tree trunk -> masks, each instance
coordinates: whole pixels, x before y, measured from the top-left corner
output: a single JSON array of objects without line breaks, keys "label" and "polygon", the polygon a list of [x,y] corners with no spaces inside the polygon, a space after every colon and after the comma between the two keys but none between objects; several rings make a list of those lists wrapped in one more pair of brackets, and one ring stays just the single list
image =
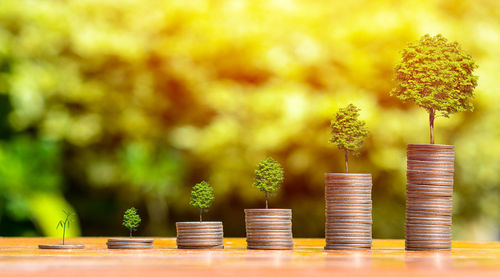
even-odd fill
[{"label": "tree trunk", "polygon": [[268,193],[266,190],[265,195],[266,209],[268,209]]},{"label": "tree trunk", "polygon": [[345,173],[348,173],[348,156],[349,150],[345,149]]},{"label": "tree trunk", "polygon": [[202,216],[203,208],[200,208],[200,224],[202,221]]},{"label": "tree trunk", "polygon": [[434,128],[434,124],[435,114],[433,109],[431,109],[429,110],[429,114],[430,132],[430,144],[434,144],[434,133],[433,135]]},{"label": "tree trunk", "polygon": [[66,223],[64,223],[63,230],[62,244],[64,245],[65,243],[65,235]]},{"label": "tree trunk", "polygon": [[130,227],[129,232],[130,238],[132,238],[132,230]]}]

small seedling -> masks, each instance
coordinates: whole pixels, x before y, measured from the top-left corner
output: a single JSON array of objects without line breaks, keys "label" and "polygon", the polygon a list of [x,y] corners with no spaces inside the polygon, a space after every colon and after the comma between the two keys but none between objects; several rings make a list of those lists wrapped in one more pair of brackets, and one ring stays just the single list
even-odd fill
[{"label": "small seedling", "polygon": [[65,243],[65,232],[67,227],[69,230],[70,224],[71,221],[72,223],[72,219],[70,218],[73,214],[73,213],[63,210],[63,211],[66,215],[66,217],[64,221],[62,220],[59,221],[56,227],[56,231],[59,227],[62,227],[63,229],[62,241],[62,245],[66,244]]},{"label": "small seedling", "polygon": [[138,227],[141,221],[140,217],[137,213],[137,209],[134,207],[127,209],[124,214],[123,219],[123,226],[129,229],[130,234],[130,238],[132,238],[132,232],[137,230]]},{"label": "small seedling", "polygon": [[196,184],[193,188],[191,192],[191,196],[190,205],[200,209],[200,222],[202,222],[202,214],[204,210],[210,207],[215,197],[214,196],[213,189],[208,182],[204,181],[200,183]]},{"label": "small seedling", "polygon": [[280,187],[284,180],[284,173],[279,162],[270,157],[269,157],[259,162],[255,171],[255,180],[254,185],[261,191],[265,192],[265,197],[266,209],[268,209],[268,195],[278,190]]},{"label": "small seedling", "polygon": [[345,172],[348,173],[348,153],[358,154],[357,150],[361,147],[368,133],[365,123],[366,122],[358,120],[360,109],[350,103],[346,108],[340,109],[337,113],[334,120],[331,121],[331,135],[330,142],[336,145],[340,149],[345,151]]},{"label": "small seedling", "polygon": [[427,34],[418,41],[409,44],[402,52],[402,60],[395,68],[395,79],[397,86],[391,91],[391,95],[395,96],[404,102],[414,102],[419,106],[427,110],[429,114],[430,138],[430,143],[434,145],[434,120],[436,116],[449,117],[451,113],[473,110],[473,105],[469,99],[473,97],[473,91],[477,84],[478,77],[472,74],[477,67],[471,56],[464,52],[457,42],[449,42],[440,34],[433,37]]}]

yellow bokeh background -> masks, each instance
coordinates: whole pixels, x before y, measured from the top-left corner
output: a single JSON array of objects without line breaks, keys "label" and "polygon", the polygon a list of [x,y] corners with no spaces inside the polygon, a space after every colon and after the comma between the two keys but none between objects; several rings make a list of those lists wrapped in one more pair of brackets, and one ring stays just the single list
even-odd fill
[{"label": "yellow bokeh background", "polygon": [[[500,116],[498,88],[500,84],[500,2],[495,0],[376,1],[288,1],[284,0],[222,1],[137,1],[127,0],[33,1],[3,0],[0,5],[0,161],[0,235],[57,235],[57,231],[44,227],[63,213],[54,212],[68,204],[78,213],[82,235],[112,235],[127,231],[120,226],[121,213],[130,206],[136,205],[145,220],[140,235],[175,235],[175,221],[195,220],[197,211],[188,206],[189,189],[204,178],[215,187],[216,200],[206,217],[215,220],[224,220],[226,236],[244,236],[243,208],[263,206],[263,196],[253,185],[253,170],[259,160],[271,155],[280,162],[286,171],[283,188],[271,201],[271,207],[293,208],[294,234],[299,237],[322,237],[324,226],[324,173],[343,171],[343,154],[328,142],[330,120],[338,109],[351,103],[358,106],[370,132],[359,157],[351,157],[352,172],[372,173],[374,182],[374,238],[402,238],[404,233],[406,144],[428,142],[427,112],[411,104],[404,104],[389,95],[393,82],[393,69],[400,58],[400,49],[425,34],[440,34],[457,43],[476,60],[479,79],[473,102],[476,110],[436,119],[436,143],[456,145],[453,239],[492,240],[500,237]],[[54,198],[52,210],[42,213],[32,200],[43,193]],[[45,172],[42,183],[37,175]]]}]

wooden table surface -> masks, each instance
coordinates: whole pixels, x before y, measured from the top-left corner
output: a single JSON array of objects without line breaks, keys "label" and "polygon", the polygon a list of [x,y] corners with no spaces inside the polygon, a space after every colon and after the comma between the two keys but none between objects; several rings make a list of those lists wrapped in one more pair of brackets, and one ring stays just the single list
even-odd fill
[{"label": "wooden table surface", "polygon": [[500,242],[453,242],[453,251],[421,252],[412,252],[404,251],[404,240],[374,240],[372,251],[323,251],[324,239],[294,239],[295,249],[282,251],[246,250],[245,238],[229,238],[224,240],[225,249],[213,250],[176,250],[175,238],[155,238],[153,250],[108,250],[105,245],[107,238],[68,238],[67,244],[85,244],[85,249],[75,250],[38,250],[38,244],[60,243],[60,240],[47,238],[0,238],[0,276],[67,276],[71,275],[82,276],[132,276],[136,277],[149,276],[274,276],[357,276],[362,275],[387,277],[392,276],[438,276],[457,277],[500,276]]}]

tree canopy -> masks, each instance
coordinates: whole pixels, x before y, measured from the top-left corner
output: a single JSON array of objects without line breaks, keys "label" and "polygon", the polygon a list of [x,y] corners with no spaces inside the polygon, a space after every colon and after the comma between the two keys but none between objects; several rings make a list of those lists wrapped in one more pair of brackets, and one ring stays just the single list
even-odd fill
[{"label": "tree canopy", "polygon": [[191,196],[190,205],[191,205],[197,208],[204,209],[209,208],[212,204],[213,200],[215,199],[213,191],[213,189],[208,182],[204,181],[202,181],[194,186],[191,192]]},{"label": "tree canopy", "polygon": [[134,207],[127,209],[124,214],[123,219],[123,226],[124,226],[130,230],[130,236],[132,236],[132,231],[136,231],[141,221],[140,217],[137,213],[137,209]]},{"label": "tree canopy", "polygon": [[368,133],[368,131],[364,121],[358,120],[360,109],[350,103],[347,107],[339,109],[335,117],[331,122],[331,137],[329,141],[334,144],[340,149],[355,153],[362,145]]},{"label": "tree canopy", "polygon": [[447,117],[451,114],[457,112],[473,110],[473,105],[469,99],[474,96],[473,91],[477,84],[477,76],[472,73],[477,66],[471,56],[463,51],[457,42],[450,42],[440,34],[433,36],[426,34],[418,41],[410,43],[402,52],[402,59],[399,64],[395,67],[395,79],[397,83],[396,87],[391,91],[391,95],[395,96],[405,102],[414,102],[419,106],[426,109],[431,113],[435,113]]},{"label": "tree canopy", "polygon": [[267,157],[267,158],[258,163],[257,168],[255,171],[255,180],[254,185],[261,191],[268,193],[277,191],[280,187],[284,180],[284,172],[279,162],[278,162],[271,157]]}]

